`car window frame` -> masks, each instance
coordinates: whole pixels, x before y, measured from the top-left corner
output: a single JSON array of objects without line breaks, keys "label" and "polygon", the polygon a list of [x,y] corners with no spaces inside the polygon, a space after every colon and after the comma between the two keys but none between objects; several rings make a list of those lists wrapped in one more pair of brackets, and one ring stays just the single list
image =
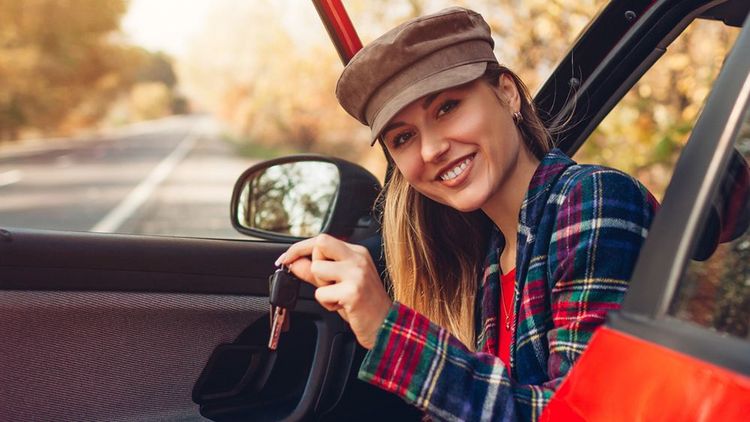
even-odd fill
[{"label": "car window frame", "polygon": [[745,340],[716,332],[708,328],[677,319],[669,315],[669,307],[690,262],[692,251],[699,238],[711,205],[711,199],[718,189],[733,152],[738,134],[750,108],[750,43],[750,17],[749,15],[709,95],[704,108],[678,160],[672,177],[666,191],[661,209],[656,215],[635,267],[622,309],[610,317],[610,325],[614,328],[743,374],[750,375],[750,339]]},{"label": "car window frame", "polygon": [[534,102],[547,127],[565,127],[564,131],[556,134],[555,145],[572,157],[624,96],[666,52],[668,47],[696,18],[719,19],[712,11],[726,3],[718,0],[611,0],[591,21],[535,96]]}]

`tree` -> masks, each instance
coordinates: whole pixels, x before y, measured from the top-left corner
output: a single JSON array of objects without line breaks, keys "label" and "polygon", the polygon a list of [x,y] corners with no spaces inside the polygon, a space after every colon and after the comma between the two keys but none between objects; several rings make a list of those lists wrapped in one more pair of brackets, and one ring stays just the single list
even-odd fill
[{"label": "tree", "polygon": [[[186,67],[193,93],[209,103],[208,108],[216,111],[250,142],[272,145],[295,145],[297,149],[338,154],[360,162],[378,162],[376,174],[383,174],[382,153],[367,147],[369,132],[341,109],[334,95],[334,88],[342,66],[311,6],[307,13],[311,17],[304,48],[295,45],[294,29],[283,23],[291,1],[246,5],[242,2],[225,2],[201,36]],[[735,35],[717,23],[696,23],[670,47],[665,67],[651,71],[626,97],[597,131],[576,158],[584,162],[598,162],[622,169],[641,178],[658,197],[663,190],[678,151],[684,142],[723,56]],[[366,0],[349,0],[346,6],[361,38],[366,43],[405,20],[450,6],[463,5],[481,12],[492,28],[499,60],[520,75],[533,93],[549,75],[587,23],[607,1],[603,0],[408,0],[381,0],[376,7]]]},{"label": "tree", "polygon": [[172,91],[178,81],[173,68],[172,58],[164,53],[160,52],[153,53],[145,50],[141,50],[143,57],[142,62],[135,74],[135,80],[138,82],[160,82]]},{"label": "tree", "polygon": [[131,50],[118,44],[114,37],[127,4],[125,0],[80,0],[70,1],[48,0],[0,1],[0,81],[0,139],[16,138],[23,127],[32,126],[44,131],[53,131],[59,128],[71,114],[79,113],[78,121],[96,120],[103,112],[102,102],[109,100],[127,84],[133,64]]}]

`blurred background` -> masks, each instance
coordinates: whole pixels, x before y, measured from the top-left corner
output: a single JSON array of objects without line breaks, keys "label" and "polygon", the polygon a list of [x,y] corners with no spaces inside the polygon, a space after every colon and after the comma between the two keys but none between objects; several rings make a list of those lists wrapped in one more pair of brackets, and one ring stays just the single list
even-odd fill
[{"label": "blurred background", "polygon": [[[229,224],[228,207],[233,183],[243,170],[256,161],[300,151],[330,154],[360,163],[382,179],[386,164],[381,150],[366,143],[368,131],[340,108],[333,93],[342,65],[311,2],[296,0],[2,0],[0,6],[0,225],[32,228],[205,237],[238,237]],[[715,22],[695,22],[610,114],[575,158],[580,161],[602,163],[635,175],[661,199],[679,150],[684,144],[725,55],[738,32]],[[468,1],[410,0],[344,1],[364,44],[401,21],[457,4],[479,10],[492,26],[499,60],[520,74],[535,93],[587,23],[606,2],[602,0],[478,0]]]}]

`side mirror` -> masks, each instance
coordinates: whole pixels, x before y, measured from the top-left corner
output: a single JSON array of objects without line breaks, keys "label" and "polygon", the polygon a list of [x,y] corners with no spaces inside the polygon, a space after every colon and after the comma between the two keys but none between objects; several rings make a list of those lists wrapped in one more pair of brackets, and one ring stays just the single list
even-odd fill
[{"label": "side mirror", "polygon": [[325,156],[304,154],[288,156],[259,163],[245,171],[236,182],[231,203],[231,217],[233,226],[241,233],[264,239],[279,241],[295,241],[325,233],[350,241],[372,236],[379,228],[372,216],[372,208],[381,188],[377,179],[364,168],[344,160]]}]

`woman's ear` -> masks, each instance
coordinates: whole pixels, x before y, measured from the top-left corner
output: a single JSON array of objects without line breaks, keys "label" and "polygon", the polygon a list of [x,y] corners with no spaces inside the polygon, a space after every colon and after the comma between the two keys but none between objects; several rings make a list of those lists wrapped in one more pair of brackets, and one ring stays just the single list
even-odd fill
[{"label": "woman's ear", "polygon": [[498,96],[510,109],[510,113],[520,111],[521,105],[520,94],[514,79],[506,73],[504,73],[499,76],[498,85],[494,88],[496,91]]}]

